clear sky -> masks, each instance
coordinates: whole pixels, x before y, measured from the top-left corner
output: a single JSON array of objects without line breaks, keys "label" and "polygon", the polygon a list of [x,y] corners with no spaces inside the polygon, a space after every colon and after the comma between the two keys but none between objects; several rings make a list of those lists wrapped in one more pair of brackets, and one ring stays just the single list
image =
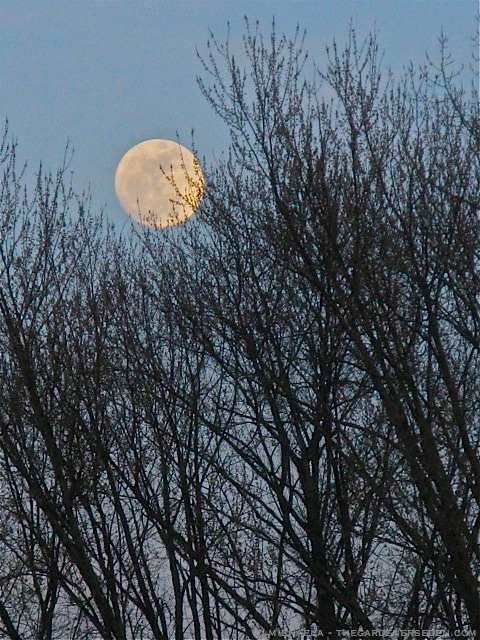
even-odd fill
[{"label": "clear sky", "polygon": [[90,185],[95,208],[105,205],[107,214],[120,227],[127,217],[116,200],[114,189],[114,173],[119,160],[130,147],[146,139],[157,137],[175,139],[177,132],[182,144],[190,148],[192,128],[197,149],[210,163],[228,146],[228,135],[202,96],[195,77],[203,72],[195,50],[205,53],[210,29],[219,41],[225,38],[229,21],[232,41],[239,44],[244,31],[244,15],[253,23],[258,20],[263,31],[268,35],[274,15],[277,31],[293,35],[297,23],[307,31],[306,48],[321,67],[325,46],[335,38],[340,45],[345,42],[351,23],[361,39],[376,26],[385,63],[398,72],[411,60],[415,63],[423,62],[426,50],[435,57],[438,50],[437,38],[442,30],[448,36],[451,51],[458,62],[471,63],[472,40],[477,32],[478,0],[86,0],[0,0],[0,115],[2,123],[8,115],[11,133],[19,140],[21,160],[29,159],[29,170],[33,172],[41,159],[46,168],[55,170],[61,162],[68,138],[75,152],[71,167],[77,191]]}]

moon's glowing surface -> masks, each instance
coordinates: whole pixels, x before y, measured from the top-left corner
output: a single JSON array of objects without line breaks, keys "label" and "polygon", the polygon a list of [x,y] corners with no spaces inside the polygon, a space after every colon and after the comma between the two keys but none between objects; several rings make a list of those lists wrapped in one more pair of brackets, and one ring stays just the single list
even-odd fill
[{"label": "moon's glowing surface", "polygon": [[140,143],[130,149],[122,158],[117,168],[115,176],[115,192],[122,206],[133,219],[140,223],[151,227],[162,228],[181,223],[191,216],[199,205],[203,195],[203,176],[198,162],[191,152],[177,142],[161,139],[152,139]]}]

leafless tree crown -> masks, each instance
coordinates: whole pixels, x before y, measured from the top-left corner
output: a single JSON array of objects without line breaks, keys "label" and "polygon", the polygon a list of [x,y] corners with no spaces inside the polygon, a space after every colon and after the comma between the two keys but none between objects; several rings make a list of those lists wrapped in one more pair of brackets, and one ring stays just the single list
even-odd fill
[{"label": "leafless tree crown", "polygon": [[345,50],[330,47],[324,71],[310,69],[300,33],[291,40],[247,28],[244,42],[247,65],[241,67],[229,46],[211,38],[199,87],[232,134],[229,157],[206,173],[204,200],[197,215],[180,229],[146,233],[129,243],[117,237],[68,186],[65,167],[54,176],[40,170],[33,194],[26,194],[7,133],[1,149],[0,243],[0,637],[22,640],[260,639],[313,628],[325,637],[342,631],[413,630],[480,634],[479,604],[480,404],[480,143],[478,91],[461,88],[443,40],[439,65],[408,70],[400,80],[382,70],[374,36],[360,46],[352,33]]}]

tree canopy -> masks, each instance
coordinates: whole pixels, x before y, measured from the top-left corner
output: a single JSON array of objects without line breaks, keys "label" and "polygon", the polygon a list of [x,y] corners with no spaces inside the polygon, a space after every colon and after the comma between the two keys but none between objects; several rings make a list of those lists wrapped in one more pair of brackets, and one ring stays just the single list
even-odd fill
[{"label": "tree canopy", "polygon": [[52,176],[40,169],[33,194],[26,193],[7,132],[0,154],[3,171],[0,204],[0,636],[20,640],[155,639],[164,640],[282,637],[302,629],[336,637],[341,632],[420,630],[449,635],[480,633],[479,583],[480,475],[480,138],[478,89],[461,87],[442,40],[440,61],[395,77],[381,68],[375,36],[358,45],[353,31],[344,50],[328,48],[325,69],[308,76],[302,38],[263,34],[247,26],[244,42],[247,66],[240,67],[228,44],[211,39],[204,61],[201,91],[232,134],[228,158],[207,170],[203,204],[195,217],[174,233],[147,231],[128,242],[118,237],[69,187],[65,169]]}]

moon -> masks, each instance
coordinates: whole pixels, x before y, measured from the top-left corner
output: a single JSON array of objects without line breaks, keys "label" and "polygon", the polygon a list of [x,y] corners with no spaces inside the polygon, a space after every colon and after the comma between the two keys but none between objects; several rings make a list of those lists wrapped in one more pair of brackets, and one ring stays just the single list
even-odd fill
[{"label": "moon", "polygon": [[137,144],[124,154],[118,165],[115,175],[115,191],[118,199],[124,210],[136,221],[143,225],[156,228],[163,228],[182,223],[190,217],[198,207],[203,196],[204,188],[204,179],[199,163],[190,150],[176,142],[163,139],[150,139]]}]

